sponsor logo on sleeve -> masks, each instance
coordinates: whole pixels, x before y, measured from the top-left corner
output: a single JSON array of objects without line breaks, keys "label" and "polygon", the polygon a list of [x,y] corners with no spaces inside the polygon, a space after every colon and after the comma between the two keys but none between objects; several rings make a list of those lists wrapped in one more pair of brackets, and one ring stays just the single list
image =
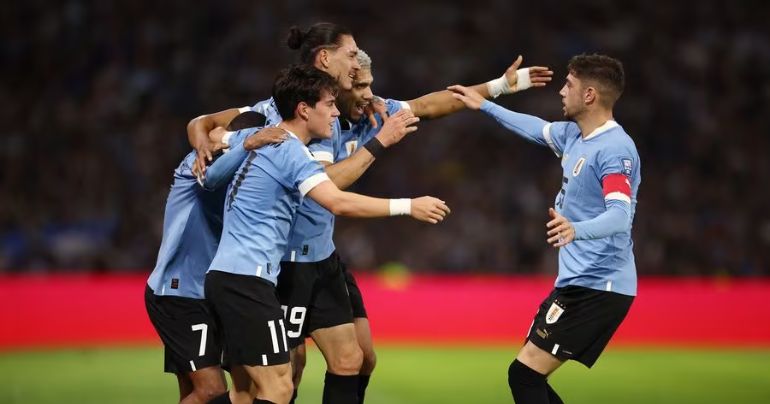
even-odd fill
[{"label": "sponsor logo on sleeve", "polygon": [[631,159],[621,159],[622,167],[622,173],[627,176],[631,176],[632,172],[632,168],[633,168]]}]

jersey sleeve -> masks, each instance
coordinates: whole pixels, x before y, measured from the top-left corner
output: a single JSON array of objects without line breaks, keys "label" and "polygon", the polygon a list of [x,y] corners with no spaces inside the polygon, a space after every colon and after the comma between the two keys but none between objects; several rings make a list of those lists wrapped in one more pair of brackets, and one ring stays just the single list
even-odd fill
[{"label": "jersey sleeve", "polygon": [[207,170],[201,184],[206,190],[214,190],[229,182],[248,154],[243,145],[244,140],[249,136],[257,132],[260,128],[250,128],[232,132],[227,132],[223,138],[223,142],[230,146],[223,155],[216,159]]},{"label": "jersey sleeve", "polygon": [[303,196],[314,187],[324,181],[329,179],[324,168],[314,157],[305,145],[295,140],[289,140],[277,145],[268,145],[258,150],[258,155],[254,163],[283,186],[290,189],[299,189]]},{"label": "jersey sleeve", "polygon": [[574,134],[575,131],[580,132],[576,125],[566,122],[549,122],[534,116],[515,112],[502,107],[490,101],[484,101],[481,106],[481,111],[490,116],[503,126],[529,141],[544,146],[548,146],[555,153],[557,157],[561,157],[565,147],[567,137]]},{"label": "jersey sleeve", "polygon": [[[367,116],[362,117],[366,125],[364,134],[361,138],[361,143],[366,143],[377,135],[383,126],[384,122],[380,114],[375,114],[375,119],[378,125],[376,128],[371,125]],[[385,100],[386,109],[388,116],[392,116],[394,114],[403,109],[411,109],[407,102],[390,99]]]},{"label": "jersey sleeve", "polygon": [[600,151],[597,157],[598,172],[597,174],[601,182],[605,201],[614,200],[618,200],[630,204],[632,198],[631,183],[635,170],[638,169],[638,158],[631,148],[621,144],[609,147]]},{"label": "jersey sleeve", "polygon": [[324,168],[304,145],[298,145],[292,149],[291,164],[288,165],[292,168],[290,175],[290,179],[294,187],[299,190],[303,197],[317,185],[325,181],[329,180]]}]

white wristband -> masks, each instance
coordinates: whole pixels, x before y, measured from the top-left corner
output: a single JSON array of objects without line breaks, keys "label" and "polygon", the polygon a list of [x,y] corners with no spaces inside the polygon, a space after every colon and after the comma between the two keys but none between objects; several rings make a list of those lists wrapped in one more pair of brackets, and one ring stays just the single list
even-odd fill
[{"label": "white wristband", "polygon": [[500,77],[487,82],[487,88],[491,98],[496,98],[502,94],[507,94],[511,92],[506,78],[504,74]]},{"label": "white wristband", "polygon": [[402,199],[390,199],[389,204],[390,216],[405,215],[411,215],[411,199],[404,198]]},{"label": "white wristband", "polygon": [[228,131],[222,136],[221,141],[221,143],[226,144],[224,145],[230,146],[230,142],[229,144],[230,139],[235,132],[229,131]]},{"label": "white wristband", "polygon": [[517,83],[514,92],[525,90],[531,87],[532,83],[530,77],[530,68],[523,68],[517,70]]}]

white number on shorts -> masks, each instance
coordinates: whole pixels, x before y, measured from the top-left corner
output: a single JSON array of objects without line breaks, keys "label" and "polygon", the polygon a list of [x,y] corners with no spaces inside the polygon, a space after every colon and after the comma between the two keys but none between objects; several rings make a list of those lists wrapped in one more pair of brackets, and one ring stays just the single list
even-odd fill
[{"label": "white number on shorts", "polygon": [[192,325],[192,331],[202,331],[201,338],[201,340],[199,350],[199,356],[204,356],[207,338],[207,331],[208,327],[206,323],[202,323],[200,324]]},{"label": "white number on shorts", "polygon": [[[275,319],[267,322],[268,326],[270,330],[272,342],[274,353],[279,353],[280,349],[278,341],[277,328],[276,330]],[[281,335],[282,335],[284,351],[288,351],[288,346],[286,336],[286,332],[283,320],[278,320],[281,328]]]},{"label": "white number on shorts", "polygon": [[306,315],[307,309],[306,307],[292,307],[291,312],[287,314],[288,307],[282,304],[282,308],[285,316],[290,324],[297,326],[297,330],[293,331],[289,330],[287,334],[289,338],[296,338],[300,337]]}]

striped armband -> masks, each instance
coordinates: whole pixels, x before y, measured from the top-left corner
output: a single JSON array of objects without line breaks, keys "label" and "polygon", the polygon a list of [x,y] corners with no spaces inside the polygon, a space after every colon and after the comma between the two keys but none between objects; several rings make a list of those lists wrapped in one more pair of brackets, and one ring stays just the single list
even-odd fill
[{"label": "striped armband", "polygon": [[631,204],[631,185],[628,177],[619,173],[606,175],[602,182],[603,188],[603,193],[605,201],[608,200],[618,200]]}]

